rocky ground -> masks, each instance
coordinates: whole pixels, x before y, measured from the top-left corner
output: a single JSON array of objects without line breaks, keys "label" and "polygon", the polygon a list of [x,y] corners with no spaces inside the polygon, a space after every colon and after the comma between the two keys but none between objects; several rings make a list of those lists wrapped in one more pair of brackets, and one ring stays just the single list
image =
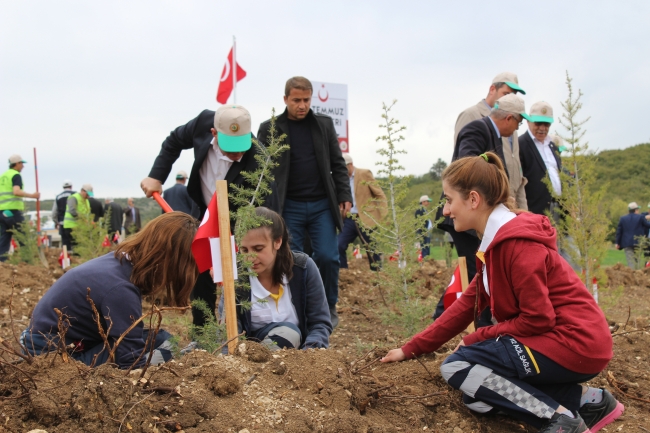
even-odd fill
[{"label": "rocky ground", "polygon": [[[369,282],[371,277],[365,260],[353,260],[349,270],[343,270],[341,276],[340,326],[334,331],[329,350],[285,351],[271,352],[255,343],[244,342],[235,356],[215,356],[205,351],[196,351],[163,366],[128,373],[108,366],[92,369],[73,361],[65,362],[60,356],[39,357],[32,363],[11,363],[16,359],[4,352],[0,359],[0,432],[27,432],[37,429],[53,432],[286,432],[409,432],[424,431],[458,433],[481,432],[530,432],[534,431],[505,416],[479,417],[469,412],[462,403],[460,393],[449,388],[439,375],[439,365],[458,342],[452,341],[433,354],[404,363],[384,365],[376,362],[380,355],[406,341],[398,328],[384,324],[378,314],[381,297]],[[607,270],[608,283],[600,288],[600,303],[612,325],[615,356],[607,369],[591,385],[607,387],[627,406],[624,415],[604,431],[650,432],[650,399],[649,360],[650,350],[650,270],[636,271],[618,265]],[[27,326],[30,313],[39,298],[62,273],[55,261],[58,253],[52,250],[48,255],[50,267],[0,264],[0,338],[15,346],[14,336]],[[423,281],[421,296],[435,298],[450,279],[451,270],[438,263],[426,263],[416,277]],[[185,330],[189,315],[171,314],[165,325],[181,337],[181,345],[187,341]],[[422,317],[422,328],[431,322],[428,317]]]}]

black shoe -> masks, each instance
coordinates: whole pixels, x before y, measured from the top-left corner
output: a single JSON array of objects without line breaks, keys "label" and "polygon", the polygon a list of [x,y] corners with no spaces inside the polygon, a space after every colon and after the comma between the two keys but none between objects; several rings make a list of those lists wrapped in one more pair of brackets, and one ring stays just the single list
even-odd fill
[{"label": "black shoe", "polygon": [[552,417],[549,423],[540,430],[539,433],[581,433],[590,431],[582,418],[578,415],[576,415],[575,419],[563,414],[555,413]]},{"label": "black shoe", "polygon": [[620,402],[619,403],[611,393],[606,390],[601,388],[603,392],[602,401],[599,403],[586,403],[579,409],[579,413],[591,431],[593,433],[598,431],[618,418],[624,412],[624,406]]},{"label": "black shoe", "polygon": [[337,327],[339,323],[339,319],[337,309],[336,311],[336,307],[331,307],[329,311],[330,311],[331,320],[332,326],[333,329]]}]

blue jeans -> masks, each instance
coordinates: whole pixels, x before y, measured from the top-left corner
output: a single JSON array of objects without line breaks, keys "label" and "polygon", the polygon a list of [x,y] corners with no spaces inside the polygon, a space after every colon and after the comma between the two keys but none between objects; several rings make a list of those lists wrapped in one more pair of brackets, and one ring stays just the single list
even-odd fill
[{"label": "blue jeans", "polygon": [[[56,351],[59,338],[59,335],[55,333],[45,334],[36,334],[31,332],[30,328],[26,328],[21,335],[20,340],[21,343],[31,355],[36,356],[52,351]],[[163,329],[159,329],[153,342],[153,355],[151,361],[151,365],[157,365],[168,361],[172,359],[172,353],[173,345],[170,340],[173,336]],[[83,351],[72,351],[68,352],[71,357],[89,366],[94,362],[95,367],[108,362],[108,353],[103,344],[98,344]],[[143,329],[143,340],[146,344],[149,335],[150,329]],[[142,356],[140,363],[142,363],[148,359],[149,351]],[[66,338],[66,346],[74,342]]]},{"label": "blue jeans", "polygon": [[346,252],[349,245],[357,236],[361,238],[365,244],[368,254],[368,258],[371,270],[375,271],[380,269],[381,265],[381,257],[377,254],[370,252],[370,246],[371,240],[368,234],[360,228],[356,222],[350,217],[344,219],[343,229],[338,236],[338,244],[340,268],[348,269],[347,257]]},{"label": "blue jeans", "polygon": [[339,259],[336,225],[327,199],[311,202],[303,202],[286,199],[282,215],[287,225],[290,236],[291,249],[303,252],[305,233],[309,234],[313,251],[312,257],[319,269],[325,290],[328,304],[330,309],[335,307],[338,299]]}]

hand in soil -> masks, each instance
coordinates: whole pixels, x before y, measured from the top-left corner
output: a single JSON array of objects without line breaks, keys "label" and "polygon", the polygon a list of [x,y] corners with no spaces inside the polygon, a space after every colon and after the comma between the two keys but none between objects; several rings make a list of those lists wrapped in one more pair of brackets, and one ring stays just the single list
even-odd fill
[{"label": "hand in soil", "polygon": [[388,352],[380,361],[383,363],[394,362],[402,361],[405,359],[405,355],[401,348],[397,348],[399,349],[393,349]]}]

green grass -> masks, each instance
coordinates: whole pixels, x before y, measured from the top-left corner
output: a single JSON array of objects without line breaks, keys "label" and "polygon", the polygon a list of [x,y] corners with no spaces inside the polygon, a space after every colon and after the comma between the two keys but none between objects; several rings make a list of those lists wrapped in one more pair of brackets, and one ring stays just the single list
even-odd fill
[{"label": "green grass", "polygon": [[617,250],[612,247],[607,253],[603,262],[600,266],[612,266],[618,263],[627,264],[625,254],[623,250]]},{"label": "green grass", "polygon": [[[625,254],[624,251],[611,248],[607,253],[603,262],[600,266],[613,266],[617,264],[617,263],[626,264]],[[431,257],[436,260],[444,260],[444,249],[440,246],[432,245],[430,250],[431,252]],[[452,255],[454,261],[458,258],[456,250],[454,249]]]},{"label": "green grass", "polygon": [[[444,251],[443,247],[439,246],[434,246],[433,244],[430,248],[430,254],[433,259],[438,260],[445,260]],[[452,260],[456,260],[458,257],[455,247],[452,252]]]}]

